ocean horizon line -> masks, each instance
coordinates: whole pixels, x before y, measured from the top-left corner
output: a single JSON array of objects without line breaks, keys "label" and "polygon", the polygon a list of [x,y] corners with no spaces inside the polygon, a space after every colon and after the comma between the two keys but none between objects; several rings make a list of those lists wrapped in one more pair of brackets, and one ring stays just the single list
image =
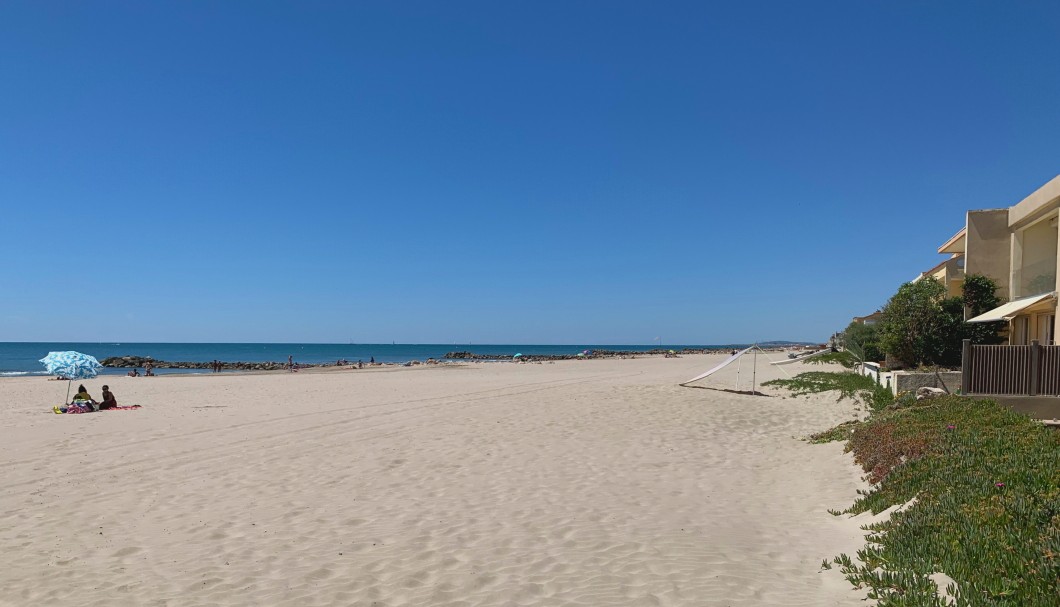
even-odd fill
[{"label": "ocean horizon line", "polygon": [[[450,353],[465,352],[502,358],[520,354],[528,356],[570,355],[587,350],[649,352],[654,350],[721,349],[744,347],[750,343],[708,344],[678,344],[666,343],[644,344],[479,344],[472,343],[440,344],[344,344],[273,342],[49,342],[0,342],[0,376],[11,376],[15,374],[41,375],[42,367],[40,360],[52,351],[74,350],[93,356],[102,361],[108,358],[129,356],[168,362],[199,363],[213,361],[251,363],[284,362],[290,359],[297,363],[320,364],[345,360],[356,362],[404,363],[415,360],[446,359]],[[780,347],[805,345],[813,342],[758,342],[775,344]]]},{"label": "ocean horizon line", "polygon": [[783,344],[802,345],[824,343],[823,341],[801,340],[750,340],[710,343],[680,342],[648,342],[644,343],[628,342],[596,342],[592,341],[555,343],[545,342],[428,342],[346,342],[300,341],[291,342],[279,341],[132,341],[115,340],[9,340],[0,342],[0,344],[80,344],[103,345],[148,345],[163,344],[186,345],[307,345],[334,346],[433,346],[441,345],[450,346],[498,346],[527,345],[557,347],[572,347],[588,345],[613,347],[622,346],[655,347],[707,347],[760,344]]}]

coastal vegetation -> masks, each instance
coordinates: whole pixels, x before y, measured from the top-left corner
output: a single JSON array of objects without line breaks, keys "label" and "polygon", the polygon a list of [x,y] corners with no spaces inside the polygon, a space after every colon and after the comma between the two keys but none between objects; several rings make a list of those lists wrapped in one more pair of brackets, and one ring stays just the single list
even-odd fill
[{"label": "coastal vegetation", "polygon": [[881,409],[893,403],[893,397],[889,389],[880,385],[869,377],[851,372],[841,372],[814,371],[801,373],[790,379],[779,379],[767,381],[762,385],[781,387],[790,390],[795,396],[832,391],[838,392],[838,400],[849,398],[859,402],[874,410]]},{"label": "coastal vegetation", "polygon": [[860,361],[848,350],[841,350],[812,357],[805,360],[806,363],[818,365],[821,364],[839,364],[846,368],[852,368]]},{"label": "coastal vegetation", "polygon": [[[815,442],[843,439],[872,486],[841,514],[877,513],[904,504],[886,519],[866,526],[868,544],[857,552],[857,561],[844,553],[832,559],[848,580],[884,607],[1001,606],[1045,607],[1060,604],[1060,434],[991,401],[946,396],[922,402],[904,398],[885,407],[875,407],[868,421],[846,423],[814,436]],[[871,392],[851,373],[814,373],[772,383],[792,388],[797,393],[837,390],[841,397],[857,397],[871,403]]]},{"label": "coastal vegetation", "polygon": [[962,340],[969,339],[975,344],[1000,344],[999,332],[1004,323],[992,323],[974,324],[965,322],[965,318],[971,318],[998,306],[1003,302],[996,294],[997,284],[986,276],[970,274],[965,277],[961,295],[948,298],[946,286],[930,277],[902,285],[882,309],[883,316],[875,330],[878,347],[886,356],[907,367],[926,366],[959,366],[961,361]]},{"label": "coastal vegetation", "polygon": [[934,400],[931,405],[886,411],[855,427],[847,446],[875,486],[844,512],[855,514],[867,511],[878,513],[891,506],[915,501],[886,520],[867,526],[869,544],[857,553],[860,564],[841,554],[835,561],[849,580],[856,585],[870,588],[870,598],[880,599],[880,606],[944,606],[931,575],[941,571],[954,580],[945,591],[959,607],[977,605],[1000,606],[1056,606],[1060,593],[1060,434],[992,402],[952,396]]},{"label": "coastal vegetation", "polygon": [[[859,362],[874,361],[882,361],[886,357],[880,343],[879,324],[865,324],[854,321],[841,333],[841,342],[845,351]],[[853,365],[843,365],[848,367]]]}]

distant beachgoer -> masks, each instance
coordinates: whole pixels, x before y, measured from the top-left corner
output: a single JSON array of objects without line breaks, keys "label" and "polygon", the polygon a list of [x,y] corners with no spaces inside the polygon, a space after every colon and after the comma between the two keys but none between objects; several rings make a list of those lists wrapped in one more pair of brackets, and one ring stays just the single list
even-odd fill
[{"label": "distant beachgoer", "polygon": [[375,364],[374,356],[373,355],[370,359],[370,364]]},{"label": "distant beachgoer", "polygon": [[359,369],[363,369],[363,360],[359,360],[357,364],[357,368]]},{"label": "distant beachgoer", "polygon": [[105,385],[102,388],[103,400],[99,404],[99,409],[102,410],[117,407],[118,404],[114,395],[109,389],[109,386]]},{"label": "distant beachgoer", "polygon": [[133,369],[129,371],[128,370],[127,375],[129,377],[135,377],[136,375],[135,369]]},{"label": "distant beachgoer", "polygon": [[290,372],[294,372],[295,370],[293,360],[293,355],[289,355],[288,364],[288,368]]},{"label": "distant beachgoer", "polygon": [[153,376],[153,365],[151,361],[147,361],[145,364],[145,371],[144,375],[147,376]]}]

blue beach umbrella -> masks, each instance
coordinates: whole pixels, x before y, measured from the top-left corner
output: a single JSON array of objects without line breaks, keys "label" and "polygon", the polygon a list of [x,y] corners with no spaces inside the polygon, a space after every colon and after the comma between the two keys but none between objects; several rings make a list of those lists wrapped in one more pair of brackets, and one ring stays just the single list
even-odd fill
[{"label": "blue beach umbrella", "polygon": [[104,367],[92,356],[73,351],[66,351],[62,352],[50,352],[45,358],[39,359],[49,373],[68,379],[68,386],[67,401],[72,380],[88,379],[97,377],[100,369]]}]

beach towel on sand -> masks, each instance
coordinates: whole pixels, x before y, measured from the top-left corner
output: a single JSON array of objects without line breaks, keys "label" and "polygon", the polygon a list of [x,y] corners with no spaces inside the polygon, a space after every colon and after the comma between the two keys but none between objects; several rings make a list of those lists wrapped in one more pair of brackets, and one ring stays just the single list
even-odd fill
[{"label": "beach towel on sand", "polygon": [[[84,405],[72,404],[67,407],[65,411],[58,406],[53,407],[53,412],[57,414],[79,414],[97,412],[89,405]],[[140,405],[132,405],[130,406],[118,406],[100,410],[101,411],[130,410],[142,408]]]}]

